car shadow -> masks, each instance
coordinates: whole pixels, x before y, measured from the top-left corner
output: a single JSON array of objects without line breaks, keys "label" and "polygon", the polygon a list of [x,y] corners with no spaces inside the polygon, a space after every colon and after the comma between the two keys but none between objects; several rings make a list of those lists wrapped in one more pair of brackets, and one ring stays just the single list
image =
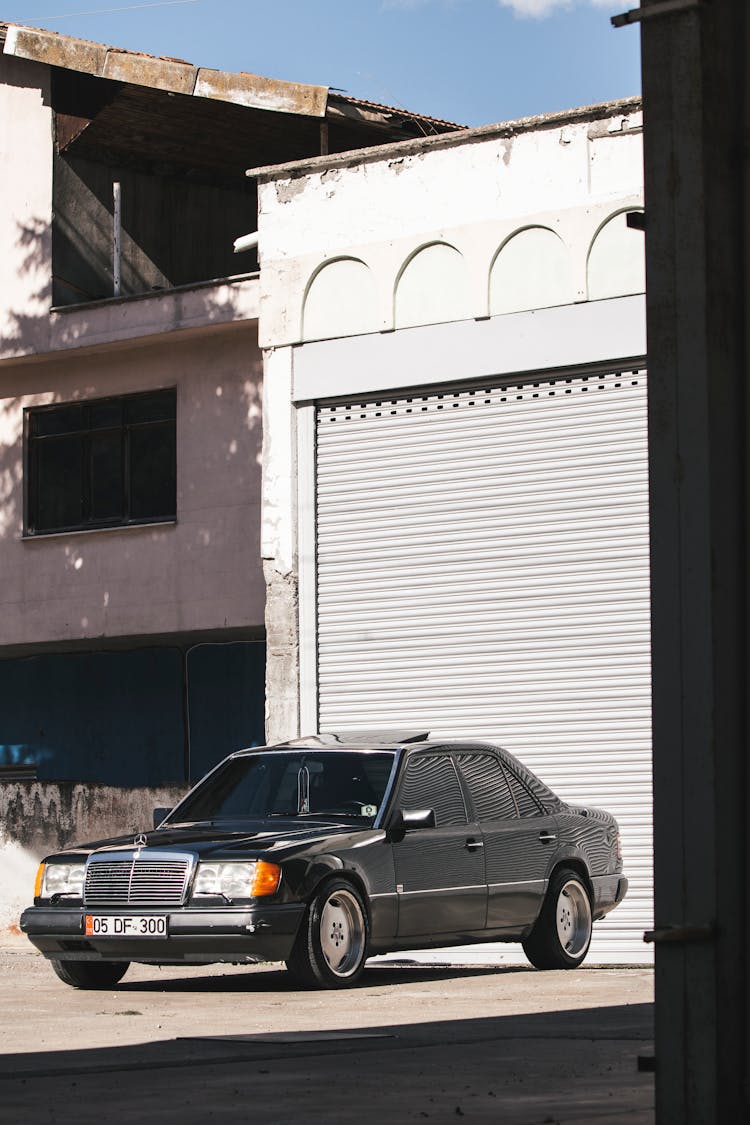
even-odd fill
[{"label": "car shadow", "polygon": [[[162,992],[189,993],[295,993],[304,990],[283,965],[276,968],[265,968],[259,973],[254,966],[248,966],[246,973],[234,971],[226,974],[194,975],[176,978],[156,976],[148,980],[123,980],[117,984],[117,993]],[[529,966],[475,966],[429,965],[400,962],[367,965],[360,979],[347,991],[390,985],[400,985],[483,976],[493,977],[518,973],[535,973],[539,971]],[[200,967],[193,967],[193,973],[200,974]]]}]

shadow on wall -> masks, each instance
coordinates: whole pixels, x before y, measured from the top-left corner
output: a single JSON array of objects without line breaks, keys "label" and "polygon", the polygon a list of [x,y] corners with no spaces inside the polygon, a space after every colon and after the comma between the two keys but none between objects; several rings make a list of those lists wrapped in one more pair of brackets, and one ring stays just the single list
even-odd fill
[{"label": "shadow on wall", "polygon": [[[51,323],[50,231],[45,221],[38,219],[17,226],[16,246],[21,263],[18,273],[18,283],[9,308],[0,306],[0,361],[49,352],[53,345]],[[6,367],[7,377],[0,382],[0,538],[22,536],[24,527],[23,496],[23,406],[31,403],[46,404],[62,401],[63,395],[49,381],[54,378],[54,368],[40,369],[32,382],[29,370],[13,366]],[[223,287],[221,297],[209,287],[183,291],[172,297],[169,288],[162,293],[172,298],[163,320],[164,330],[180,327],[173,318],[185,318],[186,322],[204,327],[231,322],[238,315],[238,296],[230,289]],[[55,357],[64,360],[66,348],[86,347],[88,333],[93,327],[85,306],[79,306],[71,317],[56,324],[55,331],[63,348]],[[260,374],[246,380],[238,396],[244,407],[247,430],[260,430]],[[190,404],[194,414],[217,408],[224,388],[217,383],[215,404]],[[82,386],[65,397],[73,401],[96,396],[95,389]],[[227,448],[215,454],[236,462],[239,445],[230,441]],[[97,307],[97,334],[101,333],[101,309]],[[260,443],[259,439],[254,463],[260,465]],[[119,323],[127,318],[127,312],[118,313]],[[191,416],[189,423],[202,421]],[[148,294],[158,300],[160,294]]]},{"label": "shadow on wall", "polygon": [[[19,284],[13,295],[23,302],[23,307],[0,307],[0,360],[45,349],[49,340],[49,306],[51,298],[50,255],[50,230],[43,220],[37,219],[25,224],[17,224],[16,246],[20,252]],[[22,397],[18,394],[6,395],[5,388],[0,387],[0,538],[21,536],[23,529],[23,465],[22,461],[23,431]]]}]

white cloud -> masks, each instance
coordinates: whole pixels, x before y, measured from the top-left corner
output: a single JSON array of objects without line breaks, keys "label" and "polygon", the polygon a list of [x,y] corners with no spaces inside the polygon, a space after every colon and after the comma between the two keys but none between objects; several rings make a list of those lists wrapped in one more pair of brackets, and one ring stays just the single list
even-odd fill
[{"label": "white cloud", "polygon": [[499,6],[510,8],[517,16],[542,19],[556,10],[571,7],[571,0],[498,0]]},{"label": "white cloud", "polygon": [[[628,7],[628,0],[497,0],[498,6],[510,9],[514,14],[522,18],[543,19],[555,12],[575,7],[588,6],[615,11]],[[396,9],[413,9],[437,2],[437,0],[381,0],[381,10]],[[454,6],[466,0],[440,0],[445,6]]]},{"label": "white cloud", "polygon": [[542,19],[556,11],[567,9],[584,4],[598,8],[613,10],[618,10],[628,6],[626,0],[497,0],[501,7],[509,8],[518,16],[525,18],[531,18]]}]

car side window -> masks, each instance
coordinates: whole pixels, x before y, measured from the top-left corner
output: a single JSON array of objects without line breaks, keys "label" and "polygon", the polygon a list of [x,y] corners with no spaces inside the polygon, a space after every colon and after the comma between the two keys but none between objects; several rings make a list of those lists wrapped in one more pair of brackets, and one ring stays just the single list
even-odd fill
[{"label": "car side window", "polygon": [[511,770],[506,769],[506,774],[521,817],[534,817],[544,815],[544,811],[534,796],[522,781],[513,774]]},{"label": "car side window", "polygon": [[502,765],[492,754],[465,753],[457,756],[457,760],[471,797],[478,820],[491,820],[516,818],[518,814]]},{"label": "car side window", "polygon": [[453,761],[446,755],[438,756],[416,755],[408,761],[401,786],[398,803],[402,809],[434,809],[437,827],[467,823],[467,814],[463,795]]}]

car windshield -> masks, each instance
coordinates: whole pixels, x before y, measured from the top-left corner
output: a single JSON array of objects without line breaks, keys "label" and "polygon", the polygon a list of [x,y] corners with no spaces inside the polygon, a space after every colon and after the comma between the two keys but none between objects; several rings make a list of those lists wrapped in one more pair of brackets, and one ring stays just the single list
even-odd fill
[{"label": "car windshield", "polygon": [[168,819],[168,824],[325,815],[372,824],[380,810],[395,760],[394,751],[325,751],[313,749],[246,754],[229,759],[203,781],[174,811]]}]

